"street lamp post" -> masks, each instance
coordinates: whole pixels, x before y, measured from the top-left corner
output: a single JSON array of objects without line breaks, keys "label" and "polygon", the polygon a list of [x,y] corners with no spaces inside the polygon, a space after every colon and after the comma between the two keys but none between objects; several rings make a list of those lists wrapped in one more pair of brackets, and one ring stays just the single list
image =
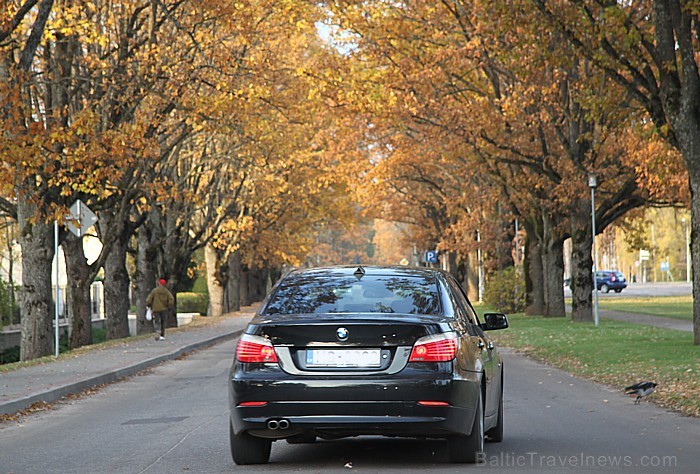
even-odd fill
[{"label": "street lamp post", "polygon": [[478,279],[479,277],[478,286],[478,299],[479,303],[483,303],[484,297],[484,268],[482,256],[481,245],[480,233],[477,229],[476,234],[478,246],[477,248],[478,270]]},{"label": "street lamp post", "polygon": [[60,329],[59,324],[59,303],[60,299],[59,274],[59,256],[58,252],[59,242],[58,243],[59,235],[58,221],[54,219],[54,248],[55,270],[54,274],[55,276],[55,294],[54,317],[54,340],[55,344],[54,351],[55,358],[59,356],[60,347],[59,346],[59,333]]},{"label": "street lamp post", "polygon": [[597,179],[595,174],[589,174],[588,183],[591,190],[591,205],[592,227],[593,260],[592,282],[593,282],[594,312],[594,320],[595,326],[599,326],[598,303],[598,293],[596,277],[597,269],[597,263],[595,239],[596,235],[595,210],[595,189],[597,185]]},{"label": "street lamp post", "polygon": [[519,222],[517,218],[515,220],[515,257],[516,255],[515,262],[515,268],[519,268],[520,255],[519,252]]},{"label": "street lamp post", "polygon": [[691,265],[690,242],[690,227],[685,218],[682,218],[682,223],[684,224],[686,236],[686,281],[689,282],[691,281]]}]

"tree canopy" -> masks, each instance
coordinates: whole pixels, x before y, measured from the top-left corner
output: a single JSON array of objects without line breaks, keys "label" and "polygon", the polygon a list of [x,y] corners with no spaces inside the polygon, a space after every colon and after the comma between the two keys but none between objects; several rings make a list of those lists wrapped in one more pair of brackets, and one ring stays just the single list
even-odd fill
[{"label": "tree canopy", "polygon": [[[700,231],[700,193],[688,191],[700,185],[695,157],[700,128],[685,113],[697,109],[696,12],[692,2],[647,1],[634,3],[458,0],[388,2],[380,0],[318,2],[282,1],[14,0],[0,14],[0,210],[19,223],[25,279],[22,299],[24,359],[50,353],[51,221],[63,221],[68,207],[79,198],[98,213],[102,255],[90,266],[84,261],[81,240],[62,230],[60,236],[71,271],[73,346],[85,344],[87,286],[102,268],[113,291],[106,302],[111,337],[124,335],[130,279],[143,294],[160,274],[175,288],[185,279],[196,251],[213,248],[215,284],[229,288],[241,272],[327,262],[399,257],[387,241],[398,233],[362,221],[378,218],[398,224],[405,249],[439,249],[449,269],[466,282],[475,275],[474,253],[485,255],[487,273],[513,265],[514,220],[519,220],[527,233],[526,270],[529,312],[563,317],[563,241],[573,241],[573,319],[591,321],[591,242],[589,174],[597,175],[596,232],[600,232],[631,210],[647,206],[692,204],[694,236]],[[128,255],[136,255],[137,272],[126,273]],[[700,266],[700,241],[693,239],[694,263]]]}]

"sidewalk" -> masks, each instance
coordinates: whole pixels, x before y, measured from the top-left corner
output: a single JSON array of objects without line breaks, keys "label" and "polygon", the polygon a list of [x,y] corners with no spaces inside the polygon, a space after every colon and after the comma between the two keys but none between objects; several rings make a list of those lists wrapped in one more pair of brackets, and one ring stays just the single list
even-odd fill
[{"label": "sidewalk", "polygon": [[693,332],[693,325],[692,321],[637,313],[627,313],[618,311],[606,310],[599,310],[599,314],[601,318],[629,322],[637,324],[647,325],[676,330],[689,332]]},{"label": "sidewalk", "polygon": [[[657,316],[640,313],[623,312],[619,311],[599,309],[599,317],[602,319],[607,319],[633,323],[636,324],[646,325],[669,329],[677,330],[687,332],[693,332],[693,322],[685,320],[667,317]],[[567,318],[569,317],[572,310],[571,305],[566,305]]]},{"label": "sidewalk", "polygon": [[155,342],[154,337],[142,338],[129,338],[110,347],[98,348],[87,348],[76,355],[33,366],[20,368],[6,373],[0,373],[0,414],[12,414],[25,409],[38,402],[51,403],[59,400],[65,396],[78,393],[101,384],[110,383],[189,352],[239,336],[255,312],[256,307],[243,307],[239,312],[215,318],[202,317],[206,324],[183,327],[166,331],[166,340]]}]

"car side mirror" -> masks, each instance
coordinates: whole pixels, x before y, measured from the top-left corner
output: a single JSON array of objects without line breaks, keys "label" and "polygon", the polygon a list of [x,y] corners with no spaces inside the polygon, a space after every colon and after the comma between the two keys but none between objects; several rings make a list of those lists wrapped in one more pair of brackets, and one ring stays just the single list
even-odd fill
[{"label": "car side mirror", "polygon": [[485,323],[480,324],[483,330],[496,330],[505,329],[509,327],[509,325],[506,314],[501,313],[484,313]]}]

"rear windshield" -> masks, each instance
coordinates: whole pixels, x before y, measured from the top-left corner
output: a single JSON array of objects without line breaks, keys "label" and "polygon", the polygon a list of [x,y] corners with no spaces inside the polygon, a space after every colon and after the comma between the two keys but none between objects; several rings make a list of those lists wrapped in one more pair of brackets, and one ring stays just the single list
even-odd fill
[{"label": "rear windshield", "polygon": [[439,313],[440,308],[438,290],[434,278],[415,276],[395,276],[365,275],[359,280],[352,275],[324,274],[323,273],[291,275],[284,279],[276,289],[263,313],[268,315],[281,314],[357,313],[362,312],[420,314],[426,315]]}]

